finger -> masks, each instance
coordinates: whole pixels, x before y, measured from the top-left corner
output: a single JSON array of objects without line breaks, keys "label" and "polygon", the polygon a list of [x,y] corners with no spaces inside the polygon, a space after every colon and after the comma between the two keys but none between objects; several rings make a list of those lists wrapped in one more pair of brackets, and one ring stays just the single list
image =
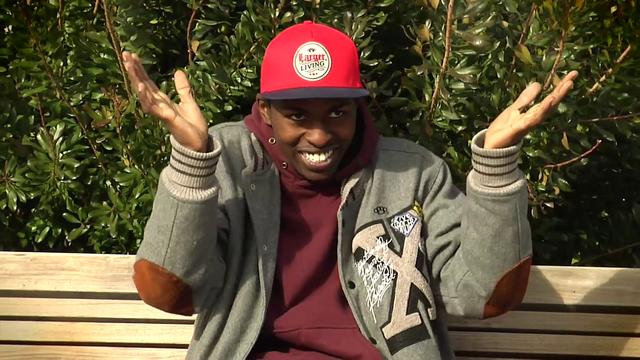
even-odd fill
[{"label": "finger", "polygon": [[152,106],[153,101],[149,93],[144,84],[145,83],[138,83],[136,90],[138,94],[139,101],[143,111],[146,113],[152,114],[151,113],[150,111]]},{"label": "finger", "polygon": [[190,84],[186,75],[183,71],[177,70],[174,76],[174,80],[175,86],[180,98],[180,102],[187,103],[194,102],[194,100]]},{"label": "finger", "polygon": [[553,94],[552,94],[554,97],[554,101],[553,106],[554,108],[558,106],[559,104],[566,96],[572,88],[573,86],[573,82],[567,82],[558,87],[557,92],[555,90]]},{"label": "finger", "polygon": [[130,56],[129,66],[132,68],[133,77],[137,80],[136,88],[139,88],[139,84],[144,84],[144,88],[148,93],[150,101],[160,102],[171,103],[171,101],[167,95],[160,90],[153,80],[151,80],[148,74],[145,70],[137,54],[133,53]]},{"label": "finger", "polygon": [[145,91],[149,92],[149,91],[153,94],[161,92],[153,81],[149,77],[141,63],[139,57],[134,53],[123,52],[123,58],[125,61],[125,69],[126,69],[133,88],[137,91],[140,97],[140,84],[144,84]]},{"label": "finger", "polygon": [[171,130],[177,116],[177,112],[170,101],[164,101],[164,99],[158,98],[157,93],[149,89],[144,83],[140,83],[138,88],[140,101],[143,111],[156,117],[163,121],[169,128]]},{"label": "finger", "polygon": [[576,79],[579,74],[578,71],[574,70],[573,70],[565,76],[562,80],[565,81],[572,81]]},{"label": "finger", "polygon": [[563,100],[573,87],[573,81],[563,81],[563,82],[559,84],[549,96],[554,98],[553,105],[552,105],[554,108],[558,106],[560,102],[564,101]]},{"label": "finger", "polygon": [[159,100],[152,90],[144,83],[139,83],[138,88],[139,97],[140,101],[142,107],[145,112],[155,116],[159,117],[164,120],[164,118],[158,110],[159,108],[158,104]]},{"label": "finger", "polygon": [[512,105],[514,108],[519,109],[523,108],[531,104],[536,98],[542,89],[541,85],[536,82],[529,85],[524,89],[516,100]]},{"label": "finger", "polygon": [[129,52],[123,52],[123,57],[125,69],[127,73],[130,82],[133,88],[137,91],[138,87],[138,84],[141,82],[136,72],[131,55]]},{"label": "finger", "polygon": [[132,53],[130,62],[134,73],[139,82],[145,83],[148,88],[153,91],[159,91],[158,87],[153,80],[151,80],[149,76],[141,62],[140,59],[136,53]]},{"label": "finger", "polygon": [[543,122],[554,108],[555,99],[553,95],[549,95],[541,102],[535,105],[527,111],[524,115],[522,119],[523,125],[524,128],[529,129]]},{"label": "finger", "polygon": [[578,72],[574,70],[565,76],[555,87],[553,94],[557,98],[559,103],[562,99],[571,88],[573,84],[573,82],[576,78],[578,76]]}]

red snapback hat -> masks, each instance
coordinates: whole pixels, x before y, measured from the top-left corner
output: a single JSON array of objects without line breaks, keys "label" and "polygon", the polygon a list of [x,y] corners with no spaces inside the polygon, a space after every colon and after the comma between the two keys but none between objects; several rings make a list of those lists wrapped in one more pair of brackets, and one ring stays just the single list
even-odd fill
[{"label": "red snapback hat", "polygon": [[267,46],[261,67],[260,94],[263,98],[273,100],[311,98],[353,98],[366,96],[370,93],[363,87],[360,78],[359,56],[354,42],[346,35],[337,29],[309,21],[294,25],[286,29],[276,36]]}]

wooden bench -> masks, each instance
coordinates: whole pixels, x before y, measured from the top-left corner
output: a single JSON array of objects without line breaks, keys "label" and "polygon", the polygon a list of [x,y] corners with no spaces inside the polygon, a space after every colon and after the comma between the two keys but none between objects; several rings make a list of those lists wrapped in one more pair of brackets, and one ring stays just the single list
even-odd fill
[{"label": "wooden bench", "polygon": [[[183,359],[192,333],[193,318],[169,314],[153,309],[140,301],[131,280],[133,256],[116,255],[31,253],[0,252],[0,359],[128,359]],[[460,359],[541,359],[640,358],[640,269],[538,266],[533,268],[525,301],[518,310],[496,318],[482,321],[451,318],[450,330],[455,349]]]}]

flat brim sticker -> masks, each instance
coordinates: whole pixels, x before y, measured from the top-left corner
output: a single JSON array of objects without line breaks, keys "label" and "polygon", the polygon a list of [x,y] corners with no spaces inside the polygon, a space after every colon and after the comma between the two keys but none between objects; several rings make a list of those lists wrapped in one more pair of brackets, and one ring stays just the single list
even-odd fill
[{"label": "flat brim sticker", "polygon": [[331,67],[331,58],[329,53],[324,46],[316,42],[307,42],[299,47],[294,54],[293,65],[296,72],[302,79],[309,81],[317,81],[322,79],[328,74]]}]

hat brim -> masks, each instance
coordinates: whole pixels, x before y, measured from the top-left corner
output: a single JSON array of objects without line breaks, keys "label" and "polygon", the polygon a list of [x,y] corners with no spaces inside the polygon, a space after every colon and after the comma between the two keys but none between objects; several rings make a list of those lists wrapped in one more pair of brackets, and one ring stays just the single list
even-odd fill
[{"label": "hat brim", "polygon": [[362,88],[317,88],[307,87],[305,88],[289,89],[285,90],[262,93],[259,95],[263,98],[269,100],[307,99],[312,98],[355,98],[364,97],[369,95],[369,91]]}]

